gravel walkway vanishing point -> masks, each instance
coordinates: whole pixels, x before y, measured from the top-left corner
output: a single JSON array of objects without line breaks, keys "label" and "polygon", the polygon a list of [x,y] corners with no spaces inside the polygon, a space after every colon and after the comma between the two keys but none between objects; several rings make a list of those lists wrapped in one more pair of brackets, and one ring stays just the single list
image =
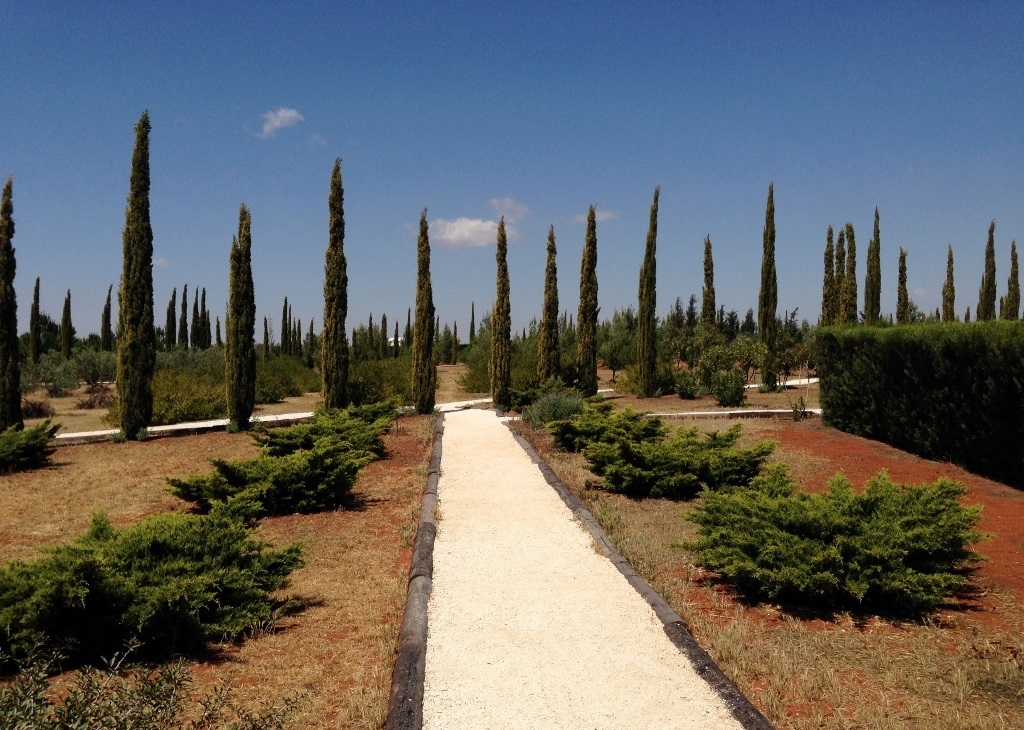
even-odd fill
[{"label": "gravel walkway vanishing point", "polygon": [[670,642],[654,612],[606,558],[594,550],[591,539],[493,411],[468,410],[446,414],[440,479],[438,529],[434,551],[433,589],[429,603],[429,628],[423,708],[424,728],[450,730],[494,728],[666,728],[737,729],[741,727],[715,692],[694,671],[687,658]]}]

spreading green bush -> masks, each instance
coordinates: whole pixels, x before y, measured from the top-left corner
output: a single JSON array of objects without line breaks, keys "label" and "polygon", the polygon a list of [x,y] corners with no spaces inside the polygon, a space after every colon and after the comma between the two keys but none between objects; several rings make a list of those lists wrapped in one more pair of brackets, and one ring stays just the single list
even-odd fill
[{"label": "spreading green bush", "polygon": [[694,374],[691,370],[681,370],[676,374],[675,385],[675,392],[681,399],[690,400],[696,399],[698,392],[698,385],[697,380]]},{"label": "spreading green bush", "polygon": [[738,424],[724,432],[711,432],[702,436],[697,429],[681,429],[666,440],[636,440],[622,438],[611,441],[596,441],[586,446],[582,452],[595,474],[604,477],[602,488],[636,497],[657,497],[671,499],[692,499],[703,489],[714,490],[729,486],[745,485],[757,476],[776,446],[775,442],[763,442],[747,449],[736,446],[742,427]]},{"label": "spreading green bush", "polygon": [[237,638],[252,627],[271,620],[276,606],[270,594],[285,584],[291,572],[301,565],[301,550],[297,544],[276,551],[254,537],[251,529],[239,520],[220,515],[203,516],[176,514],[157,515],[125,529],[114,528],[103,514],[96,514],[88,531],[74,542],[51,549],[49,556],[29,562],[14,561],[0,571],[0,652],[17,659],[41,648],[66,654],[73,662],[95,662],[138,643],[147,655],[161,656],[199,650],[206,642]]},{"label": "spreading green bush", "polygon": [[743,405],[746,399],[745,377],[738,369],[732,369],[715,373],[712,379],[711,390],[719,405],[725,407],[737,407]]},{"label": "spreading green bush", "polygon": [[72,362],[77,379],[90,385],[102,382],[113,382],[116,377],[116,353],[107,351],[101,351],[89,348],[80,347],[74,351]]},{"label": "spreading green bush", "polygon": [[523,419],[533,427],[540,427],[552,421],[568,419],[583,412],[584,406],[584,400],[578,391],[562,387],[545,393],[537,398],[534,402],[523,410]]},{"label": "spreading green bush", "polygon": [[700,537],[693,546],[700,565],[719,573],[750,598],[841,610],[874,611],[890,614],[920,615],[937,609],[968,582],[966,568],[979,558],[968,547],[983,537],[975,530],[981,506],[964,507],[958,502],[966,493],[964,486],[946,479],[918,486],[895,485],[884,471],[873,478],[859,495],[842,475],[831,479],[826,492],[817,494],[798,492],[784,465],[775,465],[745,488],[703,493],[701,502],[689,518],[700,526]]},{"label": "spreading green bush", "polygon": [[410,354],[402,357],[369,361],[359,361],[350,363],[349,380],[349,395],[352,403],[356,405],[370,404],[394,399],[407,404],[413,402],[412,387],[412,360]]},{"label": "spreading green bush", "polygon": [[819,333],[817,343],[823,417],[828,424],[851,433],[877,439],[928,458],[952,461],[974,471],[1024,488],[1024,379],[1021,364],[1024,360],[1024,323],[1011,321],[924,324],[911,327],[828,329]]},{"label": "spreading green bush", "polygon": [[320,379],[315,371],[307,367],[303,360],[292,357],[273,357],[258,360],[256,376],[256,403],[262,404],[279,402],[288,397],[295,397],[320,390]]},{"label": "spreading green bush", "polygon": [[51,425],[51,421],[47,420],[31,428],[24,428],[17,425],[12,426],[0,433],[0,473],[8,473],[27,470],[46,466],[53,451],[51,441],[59,428],[59,424]]},{"label": "spreading green bush", "polygon": [[613,412],[613,404],[607,403],[587,404],[582,413],[569,419],[556,421],[549,424],[549,429],[557,445],[565,451],[578,452],[594,442],[615,443],[621,441],[640,442],[661,440],[665,434],[664,422],[659,418],[647,418],[642,414],[627,408],[618,412]]},{"label": "spreading green bush", "polygon": [[23,393],[30,393],[44,387],[49,397],[65,397],[79,384],[74,367],[71,361],[66,360],[59,351],[52,351],[43,354],[37,363],[32,363],[30,359],[24,363],[21,380],[21,389]]}]

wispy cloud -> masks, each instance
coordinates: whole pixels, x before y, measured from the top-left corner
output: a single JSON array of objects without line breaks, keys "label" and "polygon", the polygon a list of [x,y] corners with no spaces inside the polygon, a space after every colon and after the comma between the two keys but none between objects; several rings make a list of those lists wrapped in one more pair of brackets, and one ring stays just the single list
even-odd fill
[{"label": "wispy cloud", "polygon": [[[453,220],[437,219],[430,221],[431,240],[436,240],[443,246],[453,248],[482,247],[495,244],[498,221],[479,218],[461,217]],[[491,199],[488,204],[505,220],[507,237],[511,241],[518,241],[519,234],[515,224],[527,214],[528,210],[527,206],[509,197]]]},{"label": "wispy cloud", "polygon": [[321,134],[315,133],[310,135],[308,139],[309,144],[316,146],[327,146],[327,141]]},{"label": "wispy cloud", "polygon": [[929,294],[927,290],[919,287],[914,290],[914,296],[921,298],[925,297]]},{"label": "wispy cloud", "polygon": [[490,199],[489,204],[499,215],[504,217],[506,221],[506,225],[516,222],[524,217],[528,211],[527,206],[509,197]]},{"label": "wispy cloud", "polygon": [[303,115],[296,109],[284,107],[279,107],[264,113],[262,130],[257,136],[264,139],[275,136],[278,130],[294,125],[304,120]]},{"label": "wispy cloud", "polygon": [[166,269],[169,265],[169,260],[163,257],[157,257],[153,259],[153,265],[159,268]]},{"label": "wispy cloud", "polygon": [[[596,222],[605,222],[619,218],[619,212],[615,211],[611,211],[595,210],[595,218]],[[576,216],[575,221],[581,223],[586,223],[588,215],[587,212]]]}]

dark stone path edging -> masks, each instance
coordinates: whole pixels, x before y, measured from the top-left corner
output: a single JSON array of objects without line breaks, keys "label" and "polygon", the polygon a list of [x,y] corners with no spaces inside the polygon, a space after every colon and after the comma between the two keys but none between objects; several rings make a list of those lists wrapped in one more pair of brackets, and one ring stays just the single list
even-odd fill
[{"label": "dark stone path edging", "polygon": [[775,730],[773,726],[723,672],[714,661],[687,631],[681,618],[657,592],[649,585],[615,549],[613,543],[578,497],[557,477],[552,469],[525,438],[510,428],[512,435],[539,468],[547,482],[591,535],[601,551],[651,607],[662,622],[666,634],[673,643],[691,662],[699,676],[709,684],[724,702],[732,714],[745,730]]},{"label": "dark stone path edging", "polygon": [[441,462],[444,413],[438,415],[434,428],[433,447],[421,504],[420,520],[414,545],[408,585],[407,600],[399,637],[399,646],[393,672],[385,730],[421,730],[422,718],[428,621],[428,602],[432,587],[433,552],[436,529],[437,486]]}]

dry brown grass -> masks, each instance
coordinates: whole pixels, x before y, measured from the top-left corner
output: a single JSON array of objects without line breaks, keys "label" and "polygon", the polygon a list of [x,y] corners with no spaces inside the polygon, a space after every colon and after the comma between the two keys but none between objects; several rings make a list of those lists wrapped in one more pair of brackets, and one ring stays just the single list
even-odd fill
[{"label": "dry brown grass", "polygon": [[438,404],[488,397],[490,393],[471,393],[462,389],[458,384],[458,380],[468,371],[468,366],[463,363],[452,365],[437,365],[437,387],[435,399]]},{"label": "dry brown grass", "polygon": [[[238,703],[253,707],[265,702],[279,704],[287,697],[304,694],[289,726],[299,728],[379,728],[385,716],[397,634],[404,606],[406,579],[432,438],[432,417],[400,418],[385,439],[389,455],[362,471],[353,490],[360,506],[353,510],[275,518],[264,521],[258,530],[277,546],[302,540],[306,562],[283,593],[305,607],[238,645],[217,647],[210,660],[194,664],[197,693],[225,683]],[[52,468],[6,477],[0,495],[0,559],[32,558],[42,546],[68,540],[85,529],[92,509],[106,510],[116,524],[129,524],[148,514],[180,508],[184,504],[164,491],[166,477],[205,470],[210,457],[232,458],[252,455],[256,450],[247,434],[216,433],[189,437],[157,439],[139,443],[105,443],[59,448]]]},{"label": "dry brown grass", "polygon": [[[942,613],[929,622],[895,623],[869,618],[790,615],[773,606],[748,606],[698,568],[684,544],[696,536],[696,526],[685,518],[692,505],[654,499],[636,500],[586,487],[593,478],[580,456],[557,452],[548,436],[519,422],[516,426],[539,449],[562,480],[581,497],[627,559],[686,621],[691,632],[755,704],[780,728],[798,730],[806,728],[863,728],[877,730],[901,728],[975,730],[1024,727],[1024,638],[1024,610],[1014,596],[991,586],[1002,619],[996,627],[986,616],[966,611]],[[788,427],[786,421],[744,422],[744,429],[768,430]],[[690,421],[704,428],[723,428],[730,422]],[[781,459],[788,462],[789,454],[783,449]]]}]

